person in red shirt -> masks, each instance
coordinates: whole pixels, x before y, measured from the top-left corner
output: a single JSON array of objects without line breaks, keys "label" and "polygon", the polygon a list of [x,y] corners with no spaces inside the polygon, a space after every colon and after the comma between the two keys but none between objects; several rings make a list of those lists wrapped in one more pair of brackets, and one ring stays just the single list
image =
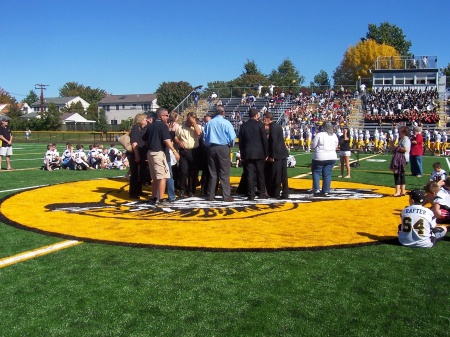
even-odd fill
[{"label": "person in red shirt", "polygon": [[411,171],[412,175],[418,177],[422,177],[423,171],[422,167],[423,147],[423,138],[421,132],[421,127],[415,126],[413,129],[413,136],[411,136],[411,144],[410,157]]}]

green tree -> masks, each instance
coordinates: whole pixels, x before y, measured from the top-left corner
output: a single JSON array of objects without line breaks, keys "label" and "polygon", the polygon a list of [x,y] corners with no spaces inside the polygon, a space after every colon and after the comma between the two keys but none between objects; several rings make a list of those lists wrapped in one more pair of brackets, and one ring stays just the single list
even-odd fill
[{"label": "green tree", "polygon": [[3,104],[10,104],[16,102],[15,98],[14,97],[10,95],[10,93],[1,87],[0,88],[0,103]]},{"label": "green tree", "polygon": [[75,103],[71,103],[70,106],[62,108],[61,111],[61,112],[72,113],[77,113],[83,116],[84,114],[85,116],[85,111],[81,101],[79,101]]},{"label": "green tree", "polygon": [[449,62],[446,68],[443,68],[443,71],[442,71],[445,76],[450,76],[450,64]]},{"label": "green tree", "polygon": [[134,122],[133,118],[130,117],[125,120],[122,120],[120,125],[121,129],[121,130],[126,131],[131,130],[132,127]]},{"label": "green tree", "polygon": [[314,77],[314,82],[313,82],[315,86],[319,86],[323,88],[326,88],[330,86],[330,80],[327,72],[323,70],[319,70],[321,71],[316,75]]},{"label": "green tree", "polygon": [[42,129],[45,130],[57,130],[61,125],[61,114],[57,107],[54,103],[50,102],[48,106],[48,110],[43,112],[41,116],[42,125]]},{"label": "green tree", "polygon": [[96,102],[93,103],[92,102],[86,110],[85,115],[85,119],[97,121],[99,117],[98,103]]},{"label": "green tree", "polygon": [[244,65],[244,70],[243,75],[256,75],[263,76],[263,74],[261,73],[254,60],[251,60],[247,59],[247,61]]},{"label": "green tree", "polygon": [[106,95],[106,91],[102,89],[98,88],[91,88],[90,86],[86,86],[88,87],[85,87],[84,91],[80,97],[87,101],[87,102],[91,104],[92,103],[97,102],[104,98]]},{"label": "green tree", "polygon": [[205,88],[205,91],[208,95],[212,93],[212,91],[217,92],[215,93],[219,96],[217,97],[230,97],[230,87],[232,86],[232,82],[230,81],[215,81],[211,82],[207,82],[207,88]]},{"label": "green tree", "polygon": [[22,113],[15,99],[9,104],[9,110],[8,115],[9,121],[9,125],[12,130],[24,130],[24,128],[25,122],[21,119]]},{"label": "green tree", "polygon": [[365,39],[371,39],[375,41],[379,44],[385,44],[394,47],[398,52],[401,56],[405,56],[409,54],[409,51],[412,45],[411,41],[406,40],[406,36],[404,34],[402,29],[388,22],[383,22],[378,26],[374,24],[368,24],[368,31]]},{"label": "green tree", "polygon": [[59,89],[59,93],[60,97],[67,97],[78,96],[80,97],[89,103],[98,102],[106,96],[106,91],[102,89],[98,88],[94,88],[94,89],[89,86],[85,86],[76,82],[66,82],[64,86]]},{"label": "green tree", "polygon": [[167,108],[170,112],[186,97],[193,91],[193,87],[187,82],[182,81],[178,82],[162,82],[156,91],[157,97],[157,104],[161,107]]},{"label": "green tree", "polygon": [[234,80],[229,82],[229,85],[233,88],[232,90],[233,96],[240,96],[244,93],[248,93],[252,94],[256,96],[257,92],[257,86],[260,84],[266,87],[269,83],[267,77],[260,75],[252,75],[244,74]]},{"label": "green tree", "polygon": [[268,77],[269,81],[275,85],[281,87],[290,87],[294,85],[298,86],[302,85],[305,79],[303,75],[302,77],[299,72],[296,68],[292,61],[287,58],[278,66],[277,70],[273,70]]},{"label": "green tree", "polygon": [[80,96],[83,91],[84,91],[84,87],[82,84],[78,84],[78,82],[68,82],[63,85],[63,87],[59,88],[59,96],[61,97],[65,97]]},{"label": "green tree", "polygon": [[373,40],[366,40],[358,42],[355,46],[350,46],[346,51],[340,65],[335,70],[333,75],[334,85],[354,85],[359,77],[365,78],[366,77],[370,77],[370,69],[372,69],[375,61],[379,56],[392,57],[396,60],[399,60],[399,54],[395,49],[395,48],[385,44],[379,44]]},{"label": "green tree", "polygon": [[95,124],[95,131],[104,132],[105,134],[108,130],[108,126],[106,112],[103,108],[101,108],[98,113],[98,119],[96,123]]},{"label": "green tree", "polygon": [[256,64],[253,60],[248,60],[244,66],[244,70],[242,74],[237,78],[233,80],[228,82],[228,86],[233,88],[232,91],[233,96],[240,96],[245,93],[257,94],[257,88],[259,84],[263,85],[265,86],[269,84],[267,77],[260,72]]},{"label": "green tree", "polygon": [[30,90],[29,94],[21,101],[24,103],[26,103],[31,107],[32,104],[39,100],[39,96],[32,90]]}]

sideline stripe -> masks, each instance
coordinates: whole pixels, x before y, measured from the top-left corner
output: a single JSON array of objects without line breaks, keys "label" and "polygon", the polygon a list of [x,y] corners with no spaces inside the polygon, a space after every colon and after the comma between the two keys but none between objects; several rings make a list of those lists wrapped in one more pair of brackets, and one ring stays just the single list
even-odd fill
[{"label": "sideline stripe", "polygon": [[[303,178],[307,176],[312,175],[312,172],[308,172],[308,173],[303,174],[292,177],[294,179],[298,179]],[[359,161],[365,160],[370,158],[378,156],[380,154],[374,154],[374,155],[362,158],[363,159],[359,159]],[[352,160],[354,161],[350,161],[350,164],[355,162],[358,160]],[[338,165],[336,165],[332,168],[338,167]]]},{"label": "sideline stripe", "polygon": [[450,162],[448,158],[447,157],[445,158],[448,165],[450,171]]},{"label": "sideline stripe", "polygon": [[8,170],[4,169],[0,170],[0,172],[7,172],[22,171],[39,170],[40,170],[40,167],[31,167],[33,168],[28,168],[18,169]]},{"label": "sideline stripe", "polygon": [[26,187],[13,189],[7,190],[0,190],[0,194],[3,193],[13,192],[23,190],[32,189],[46,186],[50,186],[47,184],[43,184],[45,185],[39,185]]},{"label": "sideline stripe", "polygon": [[70,240],[64,241],[59,243],[47,246],[42,247],[37,249],[22,253],[6,258],[0,260],[0,268],[2,268],[27,260],[44,255],[67,248],[83,243],[82,241]]}]

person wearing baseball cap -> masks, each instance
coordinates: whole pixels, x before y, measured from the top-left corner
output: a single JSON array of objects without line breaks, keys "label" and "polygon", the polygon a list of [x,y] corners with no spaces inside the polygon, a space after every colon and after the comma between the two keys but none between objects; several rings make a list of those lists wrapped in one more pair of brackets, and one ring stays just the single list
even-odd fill
[{"label": "person wearing baseball cap", "polygon": [[12,170],[12,168],[10,162],[10,158],[12,154],[12,143],[13,137],[11,131],[8,127],[8,123],[9,119],[7,117],[3,117],[1,121],[0,132],[0,139],[1,143],[0,152],[0,172],[2,168],[1,166],[3,157],[6,157],[7,169],[8,170]]},{"label": "person wearing baseball cap", "polygon": [[418,248],[431,248],[439,241],[443,239],[447,232],[447,228],[448,227],[436,224],[436,220],[433,211],[421,205],[424,203],[426,194],[423,190],[416,189],[408,192],[410,205],[403,210],[401,214],[402,223],[398,226],[398,241],[404,246]]}]

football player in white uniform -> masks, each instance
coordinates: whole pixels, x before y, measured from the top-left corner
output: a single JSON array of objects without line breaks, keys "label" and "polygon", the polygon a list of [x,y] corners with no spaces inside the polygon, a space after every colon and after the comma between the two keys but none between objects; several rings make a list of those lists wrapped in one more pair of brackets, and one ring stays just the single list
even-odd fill
[{"label": "football player in white uniform", "polygon": [[444,226],[440,226],[436,224],[436,219],[432,211],[422,205],[425,199],[425,193],[420,190],[414,190],[408,193],[410,196],[410,205],[403,210],[401,214],[402,223],[399,225],[398,238],[401,244],[408,247],[427,248],[432,247],[447,234],[447,228]]},{"label": "football player in white uniform", "polygon": [[79,171],[80,170],[94,169],[89,165],[87,156],[82,145],[79,144],[76,146],[77,150],[75,153],[75,157],[76,167]]},{"label": "football player in white uniform", "polygon": [[431,135],[429,131],[427,130],[425,130],[424,133],[425,143],[426,149],[427,149],[432,152],[431,147]]},{"label": "football player in white uniform", "polygon": [[448,139],[447,133],[444,130],[442,133],[442,139],[441,154],[443,155],[447,155]]},{"label": "football player in white uniform", "polygon": [[54,170],[58,170],[60,167],[61,159],[59,155],[59,153],[56,148],[56,143],[52,143],[47,145],[47,150],[44,156],[44,167],[43,169],[50,171]]},{"label": "football player in white uniform", "polygon": [[66,145],[66,149],[63,153],[62,158],[62,167],[63,169],[67,169],[74,170],[75,168],[74,154],[73,147],[70,143],[67,143]]},{"label": "football player in white uniform", "polygon": [[437,182],[428,182],[425,187],[425,191],[427,196],[427,201],[432,200],[432,205],[431,209],[436,217],[436,222],[440,224],[450,224],[450,178],[447,178],[445,182],[444,186],[440,187]]}]

